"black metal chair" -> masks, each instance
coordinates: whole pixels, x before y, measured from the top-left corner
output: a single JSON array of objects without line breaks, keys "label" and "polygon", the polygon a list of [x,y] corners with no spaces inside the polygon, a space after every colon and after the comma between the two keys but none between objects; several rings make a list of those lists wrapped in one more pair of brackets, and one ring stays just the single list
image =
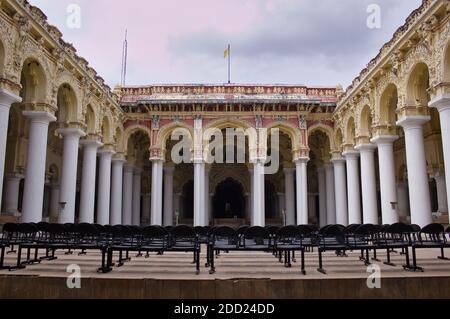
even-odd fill
[{"label": "black metal chair", "polygon": [[215,257],[214,253],[222,251],[234,251],[239,250],[240,242],[239,237],[236,231],[232,228],[224,226],[213,228],[208,245],[207,256],[207,262],[206,266],[210,268],[210,275],[216,272],[215,263]]},{"label": "black metal chair", "polygon": [[347,247],[346,245],[344,231],[345,227],[341,225],[330,225],[326,226],[319,231],[318,238],[319,265],[318,271],[323,274],[327,274],[323,267],[323,253],[327,251],[340,251],[345,252]]},{"label": "black metal chair", "polygon": [[444,228],[441,224],[434,223],[424,227],[420,232],[412,243],[411,247],[412,247],[413,264],[412,269],[414,271],[419,271],[423,272],[425,270],[421,267],[417,267],[417,262],[416,249],[441,249],[441,256],[437,258],[444,260],[448,260],[444,254],[444,249],[446,245],[446,240]]},{"label": "black metal chair", "polygon": [[402,266],[406,270],[410,270],[409,248],[411,241],[411,233],[413,232],[413,228],[409,225],[401,223],[397,223],[389,226],[383,226],[380,230],[374,237],[373,241],[374,243],[375,249],[385,249],[387,252],[387,261],[383,263],[386,265],[395,267],[396,265],[391,262],[391,253],[393,249],[402,249],[405,253],[406,264]]},{"label": "black metal chair", "polygon": [[287,226],[280,229],[277,233],[275,237],[275,249],[280,252],[280,257],[284,252],[284,261],[285,267],[292,267],[291,260],[291,252],[299,251],[301,254],[301,273],[306,276],[305,265],[305,248],[302,243],[303,239],[300,229],[294,226]]},{"label": "black metal chair", "polygon": [[190,227],[186,226],[177,226],[172,229],[171,234],[171,240],[170,251],[181,252],[192,252],[194,255],[194,262],[196,266],[196,274],[200,274],[200,257],[201,247],[199,239],[197,235],[194,230]]}]

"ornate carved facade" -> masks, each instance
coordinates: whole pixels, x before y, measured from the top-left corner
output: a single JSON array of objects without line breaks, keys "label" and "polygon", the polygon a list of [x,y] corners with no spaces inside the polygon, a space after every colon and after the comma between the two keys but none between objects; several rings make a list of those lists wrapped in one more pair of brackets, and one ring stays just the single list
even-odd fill
[{"label": "ornate carved facade", "polygon": [[[84,58],[78,56],[73,45],[65,42],[60,31],[48,23],[44,13],[24,0],[2,0],[0,4],[0,87],[1,129],[5,130],[0,136],[0,180],[4,180],[2,207],[5,215],[32,221],[47,218],[63,222],[84,221],[90,222],[138,224],[142,223],[171,224],[178,221],[200,225],[233,218],[243,223],[321,223],[394,222],[400,218],[421,224],[448,212],[445,171],[450,165],[449,133],[450,81],[450,3],[444,0],[424,1],[353,82],[345,93],[340,87],[318,88],[294,85],[163,85],[109,88]],[[223,130],[231,128],[244,129],[246,157],[243,163],[223,164],[206,164],[204,155],[214,136],[195,134],[213,129]],[[171,136],[176,129],[182,129],[191,137],[190,163],[174,164],[170,155],[174,145]],[[281,131],[278,149],[281,163],[277,173],[258,177],[268,154],[272,152],[269,132],[275,129]],[[419,203],[410,193],[423,193]]]}]

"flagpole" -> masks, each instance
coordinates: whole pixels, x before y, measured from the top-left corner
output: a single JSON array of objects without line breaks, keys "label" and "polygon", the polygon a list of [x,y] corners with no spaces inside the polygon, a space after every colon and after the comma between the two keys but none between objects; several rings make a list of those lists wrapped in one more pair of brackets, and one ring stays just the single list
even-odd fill
[{"label": "flagpole", "polygon": [[228,48],[228,84],[231,84],[231,46],[229,43]]}]

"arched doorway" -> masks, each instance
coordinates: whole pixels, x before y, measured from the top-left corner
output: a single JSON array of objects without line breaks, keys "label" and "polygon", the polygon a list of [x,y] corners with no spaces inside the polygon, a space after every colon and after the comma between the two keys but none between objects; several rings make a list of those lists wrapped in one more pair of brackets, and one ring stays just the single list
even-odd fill
[{"label": "arched doorway", "polygon": [[245,205],[244,190],[242,185],[237,181],[231,178],[229,178],[218,184],[216,188],[215,193],[213,200],[213,205],[214,219],[245,219]]}]

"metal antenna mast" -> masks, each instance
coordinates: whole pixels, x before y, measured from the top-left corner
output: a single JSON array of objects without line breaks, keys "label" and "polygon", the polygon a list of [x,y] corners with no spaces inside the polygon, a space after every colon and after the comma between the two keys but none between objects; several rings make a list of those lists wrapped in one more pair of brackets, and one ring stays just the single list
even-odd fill
[{"label": "metal antenna mast", "polygon": [[126,82],[127,66],[128,45],[127,38],[127,29],[125,32],[125,39],[123,43],[122,61],[121,80],[121,85],[122,87],[125,86]]}]

